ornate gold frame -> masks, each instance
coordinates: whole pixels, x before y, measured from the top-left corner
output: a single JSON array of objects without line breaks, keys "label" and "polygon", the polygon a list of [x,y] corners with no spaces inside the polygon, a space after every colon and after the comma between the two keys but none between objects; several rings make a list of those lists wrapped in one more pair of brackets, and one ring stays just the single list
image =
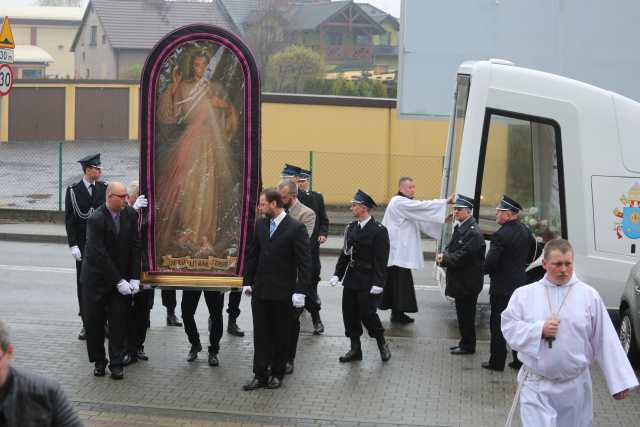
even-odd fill
[{"label": "ornate gold frame", "polygon": [[177,288],[199,288],[204,287],[237,288],[242,288],[243,277],[200,276],[174,275],[152,274],[145,272],[143,272],[141,276],[141,282],[153,285],[160,285],[158,286],[170,285]]}]

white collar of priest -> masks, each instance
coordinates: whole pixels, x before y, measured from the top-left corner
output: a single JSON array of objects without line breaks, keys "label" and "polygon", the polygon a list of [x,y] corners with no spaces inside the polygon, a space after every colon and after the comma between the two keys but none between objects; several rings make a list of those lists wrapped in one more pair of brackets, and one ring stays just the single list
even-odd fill
[{"label": "white collar of priest", "polygon": [[558,285],[550,281],[547,274],[542,278],[540,282],[546,287],[557,288],[563,288],[575,285],[576,283],[580,282],[575,272],[574,272],[568,282],[564,284],[560,285]]}]

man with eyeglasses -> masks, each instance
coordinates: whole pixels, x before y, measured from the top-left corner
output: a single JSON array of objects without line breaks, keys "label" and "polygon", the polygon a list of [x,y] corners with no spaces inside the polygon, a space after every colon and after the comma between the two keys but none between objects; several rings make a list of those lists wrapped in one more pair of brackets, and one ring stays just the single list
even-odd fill
[{"label": "man with eyeglasses", "polygon": [[105,369],[108,361],[104,349],[104,331],[103,327],[106,311],[110,327],[109,346],[109,367],[112,379],[121,379],[125,376],[123,367],[126,361],[127,312],[132,303],[132,296],[140,291],[140,241],[138,229],[138,213],[131,207],[126,205],[127,193],[126,187],[121,182],[111,182],[107,188],[106,202],[97,209],[87,221],[87,237],[81,275],[85,320],[87,331],[87,348],[90,362],[95,363],[94,375],[100,377],[105,375]]},{"label": "man with eyeglasses", "polygon": [[96,209],[105,202],[107,184],[99,179],[101,175],[101,168],[100,153],[85,156],[78,161],[82,167],[83,175],[82,180],[66,188],[65,203],[65,223],[68,243],[73,257],[76,262],[76,270],[77,294],[79,309],[78,315],[81,317],[83,325],[77,339],[86,340],[86,335],[82,304],[82,287],[80,281],[82,260],[86,239],[86,226],[87,220]]},{"label": "man with eyeglasses", "polygon": [[38,426],[69,427],[79,427],[83,425],[74,410],[69,400],[62,391],[58,384],[47,379],[15,368],[11,366],[14,350],[10,340],[9,331],[6,323],[0,320],[0,426],[7,427]]}]

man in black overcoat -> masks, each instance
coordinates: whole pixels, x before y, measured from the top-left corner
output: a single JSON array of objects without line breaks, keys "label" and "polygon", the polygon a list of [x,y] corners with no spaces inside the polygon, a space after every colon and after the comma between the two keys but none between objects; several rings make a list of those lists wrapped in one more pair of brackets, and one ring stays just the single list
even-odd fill
[{"label": "man in black overcoat", "polygon": [[107,184],[99,180],[101,173],[100,153],[89,155],[78,160],[82,167],[83,177],[79,182],[67,187],[65,197],[65,222],[68,244],[76,263],[76,278],[79,313],[83,323],[78,339],[82,340],[86,339],[82,305],[82,287],[80,281],[82,261],[86,239],[86,228],[87,220],[94,210],[105,202]]},{"label": "man in black overcoat", "polygon": [[[507,354],[506,342],[501,330],[501,314],[506,308],[510,298],[517,287],[526,284],[526,266],[529,261],[530,245],[533,238],[528,227],[520,222],[518,215],[523,208],[518,202],[504,194],[501,202],[496,208],[496,222],[502,226],[492,235],[490,247],[485,260],[484,272],[490,276],[490,304],[491,308],[490,323],[491,337],[490,350],[491,354],[488,362],[482,363],[482,367],[486,369],[500,371],[504,370]],[[518,368],[522,365],[517,358],[517,354],[513,351],[513,361],[508,365],[513,368]]]},{"label": "man in black overcoat", "polygon": [[95,363],[94,376],[104,376],[107,362],[104,346],[104,330],[105,312],[110,326],[109,347],[109,367],[112,379],[122,379],[124,375],[123,365],[125,361],[127,333],[127,314],[132,302],[132,296],[140,291],[140,241],[138,229],[138,215],[134,209],[126,205],[127,191],[123,183],[113,182],[107,186],[106,202],[92,214],[87,223],[87,237],[81,275],[83,307],[87,332],[87,348],[90,362]]},{"label": "man in black overcoat", "polygon": [[474,199],[458,194],[454,206],[454,229],[451,239],[444,252],[436,256],[436,260],[440,266],[446,268],[446,284],[445,295],[455,299],[456,313],[461,337],[458,345],[451,348],[451,354],[456,355],[474,354],[476,347],[476,331],[475,327],[476,307],[478,295],[482,290],[484,281],[483,266],[486,248],[484,238],[480,232],[472,215],[474,204]]},{"label": "man in black overcoat", "polygon": [[245,264],[243,283],[243,292],[248,295],[252,295],[252,305],[254,337],[254,355],[253,366],[254,378],[244,386],[244,390],[252,390],[264,387],[275,389],[281,386],[288,355],[291,322],[293,308],[302,308],[305,304],[305,295],[309,285],[311,264],[309,238],[304,224],[293,219],[285,212],[280,194],[274,189],[267,189],[260,195],[259,210],[266,217],[258,219]]}]

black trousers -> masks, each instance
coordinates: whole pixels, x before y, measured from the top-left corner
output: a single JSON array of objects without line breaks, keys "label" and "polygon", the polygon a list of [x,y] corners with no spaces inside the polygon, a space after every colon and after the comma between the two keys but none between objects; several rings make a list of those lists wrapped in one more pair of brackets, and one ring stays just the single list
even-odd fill
[{"label": "black trousers", "polygon": [[316,313],[320,311],[320,305],[318,304],[317,297],[311,292],[308,293],[305,299],[305,307],[303,308],[292,308],[292,318],[289,336],[289,360],[294,360],[297,352],[297,344],[299,339],[300,327],[300,323],[299,319],[305,308],[309,313]]},{"label": "black trousers", "polygon": [[139,350],[142,350],[146,339],[147,329],[147,324],[150,318],[150,312],[153,306],[154,294],[154,289],[142,290],[133,297],[133,304],[130,308],[128,313],[127,332],[127,352],[134,353]]},{"label": "black trousers", "polygon": [[77,292],[77,296],[79,309],[78,314],[81,318],[84,326],[83,305],[84,305],[83,301],[82,294],[83,287],[80,282],[81,270],[82,262],[76,261],[76,276]]},{"label": "black trousers", "polygon": [[476,308],[478,295],[473,296],[455,297],[455,304],[460,336],[459,347],[466,350],[475,351],[476,347],[476,327],[475,323],[476,313]]},{"label": "black trousers", "polygon": [[342,311],[346,337],[354,338],[359,337],[363,334],[363,324],[371,337],[376,338],[383,336],[384,330],[376,311],[381,298],[380,295],[374,295],[370,294],[369,290],[355,290],[344,287],[342,299]]},{"label": "black trousers", "polygon": [[235,321],[239,316],[241,311],[239,307],[241,301],[242,293],[241,289],[237,290],[230,290],[228,298],[228,307],[226,311],[229,317],[230,321]]},{"label": "black trousers", "polygon": [[[507,350],[506,341],[501,330],[501,314],[506,308],[510,299],[510,296],[498,296],[490,295],[490,306],[491,308],[490,323],[491,336],[490,349],[491,354],[489,362],[493,367],[504,368],[506,362]],[[513,360],[517,362],[517,352],[512,351]]]},{"label": "black trousers", "polygon": [[200,339],[194,316],[202,293],[204,293],[205,302],[208,308],[210,321],[209,336],[209,341],[210,345],[209,352],[217,354],[219,351],[219,343],[222,336],[223,326],[223,318],[222,314],[224,302],[224,294],[216,291],[200,291],[184,290],[182,295],[181,308],[184,327],[190,344],[195,345],[200,343]]},{"label": "black trousers", "polygon": [[177,305],[176,294],[176,290],[161,290],[161,294],[162,304],[166,308],[169,313],[174,313]]},{"label": "black trousers", "polygon": [[127,324],[128,313],[132,303],[132,296],[122,296],[114,285],[107,294],[97,297],[92,294],[92,289],[85,286],[83,290],[84,305],[83,309],[87,339],[87,349],[90,362],[107,361],[104,345],[104,329],[105,319],[109,324],[109,353],[110,367],[122,366],[122,362],[126,351],[127,331]]},{"label": "black trousers", "polygon": [[289,339],[293,306],[290,300],[276,301],[266,300],[253,296],[251,301],[254,333],[254,348],[253,371],[256,377],[267,378],[267,369],[270,365],[272,376],[283,378],[289,347]]}]

